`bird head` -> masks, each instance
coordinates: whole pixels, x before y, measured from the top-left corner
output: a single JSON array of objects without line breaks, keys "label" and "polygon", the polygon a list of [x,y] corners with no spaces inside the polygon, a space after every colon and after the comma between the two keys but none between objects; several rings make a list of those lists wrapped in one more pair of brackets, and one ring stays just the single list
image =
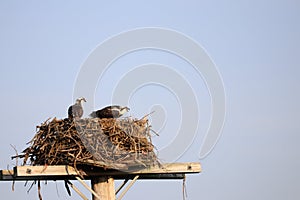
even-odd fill
[{"label": "bird head", "polygon": [[84,97],[80,97],[76,99],[76,103],[79,104],[82,102],[80,101],[86,102],[86,99]]},{"label": "bird head", "polygon": [[123,107],[121,108],[120,109],[120,115],[122,115],[130,110],[131,109],[127,107]]},{"label": "bird head", "polygon": [[126,111],[126,112],[130,111],[130,108],[126,107],[124,107],[121,109]]}]

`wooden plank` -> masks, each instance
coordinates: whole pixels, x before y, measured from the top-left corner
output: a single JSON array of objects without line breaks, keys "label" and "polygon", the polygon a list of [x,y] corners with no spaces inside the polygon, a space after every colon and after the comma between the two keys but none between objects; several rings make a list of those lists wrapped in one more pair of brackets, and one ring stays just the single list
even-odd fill
[{"label": "wooden plank", "polygon": [[171,174],[178,173],[200,173],[201,171],[201,167],[200,163],[168,163],[166,164],[161,165],[163,166],[159,166],[151,167],[147,168],[136,171],[130,172],[130,174],[164,174],[173,173]]},{"label": "wooden plank", "polygon": [[73,167],[65,165],[56,165],[52,166],[20,166],[14,167],[14,173],[16,177],[26,177],[41,176],[45,177],[46,176],[63,176],[78,175],[76,171]]},{"label": "wooden plank", "polygon": [[[8,173],[4,173],[1,177],[0,175],[0,181],[19,181],[38,180],[76,180],[76,176],[14,176]],[[139,179],[148,180],[161,179],[169,179],[167,180],[174,179],[184,179],[184,174],[143,174],[139,176]],[[125,178],[132,179],[136,176],[134,175],[115,175],[112,177],[116,180],[124,180]],[[92,177],[85,177],[85,180],[88,180],[94,178]],[[6,171],[8,170],[4,170],[2,171]],[[13,173],[13,170],[9,170],[12,171]]]},{"label": "wooden plank", "polygon": [[0,180],[9,180],[7,181],[13,180],[14,176],[13,178],[14,171],[12,170],[1,170],[0,173]]},{"label": "wooden plank", "polygon": [[[7,171],[11,171],[12,174],[13,172],[13,170],[1,170],[4,172],[1,176],[0,174],[0,181],[19,181],[38,180],[76,180],[77,177],[75,176],[28,176],[14,176]],[[183,179],[185,175],[183,174],[141,174],[139,178],[140,179],[148,180],[161,179],[169,179],[167,180],[174,179]],[[127,175],[115,175],[112,177],[116,180],[123,180],[127,178],[129,179],[133,179],[135,176],[136,175],[131,175],[125,174]],[[85,177],[85,180],[88,180],[94,178],[92,177]]]},{"label": "wooden plank", "polygon": [[[81,169],[80,172],[84,175],[85,179],[90,179],[96,176],[111,176],[117,179],[123,179],[132,176],[136,175],[140,175],[140,179],[182,179],[184,176],[184,174],[193,173],[201,173],[201,167],[200,163],[167,163],[160,166],[144,168],[135,169],[131,169],[131,171],[126,171],[110,170],[112,169],[105,170],[100,168],[91,170],[89,169]],[[35,180],[39,179],[48,180],[52,180],[75,179],[75,176],[79,176],[73,167],[69,166],[61,165],[55,166],[22,166],[14,167],[14,170],[2,170],[0,174],[0,180]]]},{"label": "wooden plank", "polygon": [[165,174],[181,174],[196,173],[200,173],[201,171],[201,167],[200,163],[166,163],[168,164],[163,164],[160,166],[150,167],[146,168],[132,169],[129,171],[108,170],[94,171],[84,171],[85,175],[88,176],[101,176],[105,175],[114,176],[138,175],[144,175]]}]

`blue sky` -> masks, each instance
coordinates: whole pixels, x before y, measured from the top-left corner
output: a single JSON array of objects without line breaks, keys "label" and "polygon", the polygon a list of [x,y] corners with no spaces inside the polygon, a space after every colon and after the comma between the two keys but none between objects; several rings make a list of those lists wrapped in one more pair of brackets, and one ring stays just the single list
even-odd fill
[{"label": "blue sky", "polygon": [[[160,1],[154,0],[150,2],[132,1],[91,1],[87,2],[71,1],[53,1],[46,3],[31,1],[0,1],[0,66],[1,114],[2,139],[0,147],[0,168],[4,169],[15,164],[9,157],[15,153],[9,144],[15,145],[20,152],[34,135],[36,125],[51,117],[65,118],[67,108],[73,101],[73,91],[77,76],[83,63],[97,46],[112,36],[132,29],[146,27],[157,27],[171,29],[182,33],[194,39],[205,49],[218,68],[223,80],[226,93],[226,119],[221,137],[214,149],[206,158],[199,160],[198,154],[210,114],[209,98],[203,79],[195,76],[188,66],[177,58],[163,52],[153,51],[137,52],[123,57],[114,63],[103,80],[108,86],[98,85],[95,97],[97,101],[95,107],[100,107],[110,102],[107,97],[101,98],[103,94],[109,94],[114,80],[108,77],[119,73],[120,66],[130,67],[149,62],[168,64],[186,77],[197,94],[200,115],[199,133],[192,144],[179,161],[201,161],[204,171],[199,175],[188,175],[187,180],[188,199],[279,199],[299,199],[300,174],[298,170],[300,166],[299,132],[300,94],[299,67],[300,37],[300,7],[299,2],[294,0],[282,1]],[[171,109],[167,101],[176,104],[174,96],[159,89],[148,87],[143,91],[150,96],[136,92],[131,101],[136,103],[131,115],[139,117],[151,110],[151,104],[159,103],[165,105],[166,124],[160,137],[154,139],[157,146],[163,148],[174,136],[172,123],[177,122],[180,112],[168,114]],[[123,199],[182,199],[182,181],[139,181],[133,187]],[[11,183],[1,182],[0,190],[5,199],[37,199],[36,187],[28,195],[22,183],[16,183],[15,192],[11,192]],[[68,197],[62,183],[50,182],[46,185],[42,185],[42,192],[45,199],[81,199],[74,193],[72,198]],[[163,97],[161,102],[152,97],[158,94]],[[137,104],[140,100],[146,104]]]}]

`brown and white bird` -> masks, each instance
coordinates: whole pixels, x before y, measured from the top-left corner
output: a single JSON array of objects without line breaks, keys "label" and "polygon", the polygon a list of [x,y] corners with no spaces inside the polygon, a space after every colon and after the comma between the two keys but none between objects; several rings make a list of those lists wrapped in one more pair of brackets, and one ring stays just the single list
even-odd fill
[{"label": "brown and white bird", "polygon": [[70,119],[74,119],[72,118],[78,119],[82,117],[83,115],[83,108],[81,103],[82,101],[86,102],[86,99],[83,97],[81,97],[77,99],[76,100],[75,104],[70,106],[68,109],[68,118]]},{"label": "brown and white bird", "polygon": [[131,109],[127,107],[123,107],[116,105],[111,105],[113,106],[108,106],[100,110],[95,111],[90,114],[91,117],[96,118],[118,118],[122,116],[122,115],[130,110]]}]

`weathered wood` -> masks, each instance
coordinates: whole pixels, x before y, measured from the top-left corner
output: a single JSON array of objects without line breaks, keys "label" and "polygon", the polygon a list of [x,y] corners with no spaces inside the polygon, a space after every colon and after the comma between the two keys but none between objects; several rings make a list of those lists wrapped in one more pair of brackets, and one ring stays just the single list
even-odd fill
[{"label": "weathered wood", "polygon": [[136,175],[134,179],[129,183],[129,185],[125,188],[117,199],[117,200],[121,200],[124,196],[128,190],[129,190],[139,177],[139,175]]},{"label": "weathered wood", "polygon": [[[93,170],[87,169],[80,169],[81,176],[83,174],[85,180],[88,180],[98,176],[110,176],[116,179],[133,179],[135,175],[139,175],[139,179],[184,179],[184,174],[193,173],[197,173],[201,172],[201,167],[200,163],[173,163],[171,164],[164,164],[159,167],[153,167],[140,169],[129,171],[106,170],[98,168]],[[59,166],[22,166],[14,167],[14,170],[0,170],[0,180],[7,181],[42,180],[75,180],[78,175],[77,171],[71,166],[57,165]]]},{"label": "weathered wood", "polygon": [[190,162],[192,163],[169,163],[158,166],[146,168],[139,170],[131,172],[129,173],[134,174],[158,174],[177,173],[197,173],[201,172],[201,167],[200,163],[194,163]]},{"label": "weathered wood", "polygon": [[99,197],[100,195],[100,199],[93,195],[93,200],[115,200],[115,188],[114,179],[111,177],[105,176],[101,176],[103,177],[95,177],[91,180],[92,188],[97,194]]},{"label": "weathered wood", "polygon": [[69,181],[67,182],[76,193],[84,200],[88,200],[88,199],[76,186]]},{"label": "weathered wood", "polygon": [[120,191],[126,184],[129,180],[130,179],[125,179],[123,183],[116,189],[115,194],[117,195]]},{"label": "weathered wood", "polygon": [[12,170],[0,170],[0,180],[5,180],[10,181],[14,179],[13,174],[14,176],[14,171]]},{"label": "weathered wood", "polygon": [[[131,175],[154,174],[174,174],[193,173],[197,173],[201,172],[201,168],[200,163],[170,163],[168,164],[164,164],[160,166],[151,167],[145,168],[129,171],[105,170],[81,170],[82,174],[86,176],[110,176]],[[19,166],[14,168],[14,172],[15,176],[20,177],[44,176],[64,176],[71,175],[76,176],[78,174],[74,168],[70,166],[59,165],[57,166],[46,166],[48,167],[40,166]]]},{"label": "weathered wood", "polygon": [[[0,181],[20,181],[39,180],[76,180],[77,176],[29,176],[14,176],[13,174],[13,170],[0,170],[0,172],[4,172],[3,173],[0,177]],[[140,176],[139,174],[139,179],[147,180],[162,179],[169,179],[167,180],[176,179],[184,179],[184,174],[141,174]],[[112,177],[116,180],[132,179],[136,176],[134,175],[117,175]],[[89,180],[94,177],[85,177],[85,180]],[[8,171],[12,172],[12,174],[11,175]]]},{"label": "weathered wood", "polygon": [[98,198],[100,198],[100,196],[98,196],[98,194],[86,184],[83,180],[78,177],[75,178],[87,189],[95,196]]},{"label": "weathered wood", "polygon": [[40,176],[63,176],[74,175],[78,175],[78,174],[74,168],[70,166],[64,165],[56,165],[52,166],[20,166],[14,167],[14,172],[15,176],[25,177]]}]

